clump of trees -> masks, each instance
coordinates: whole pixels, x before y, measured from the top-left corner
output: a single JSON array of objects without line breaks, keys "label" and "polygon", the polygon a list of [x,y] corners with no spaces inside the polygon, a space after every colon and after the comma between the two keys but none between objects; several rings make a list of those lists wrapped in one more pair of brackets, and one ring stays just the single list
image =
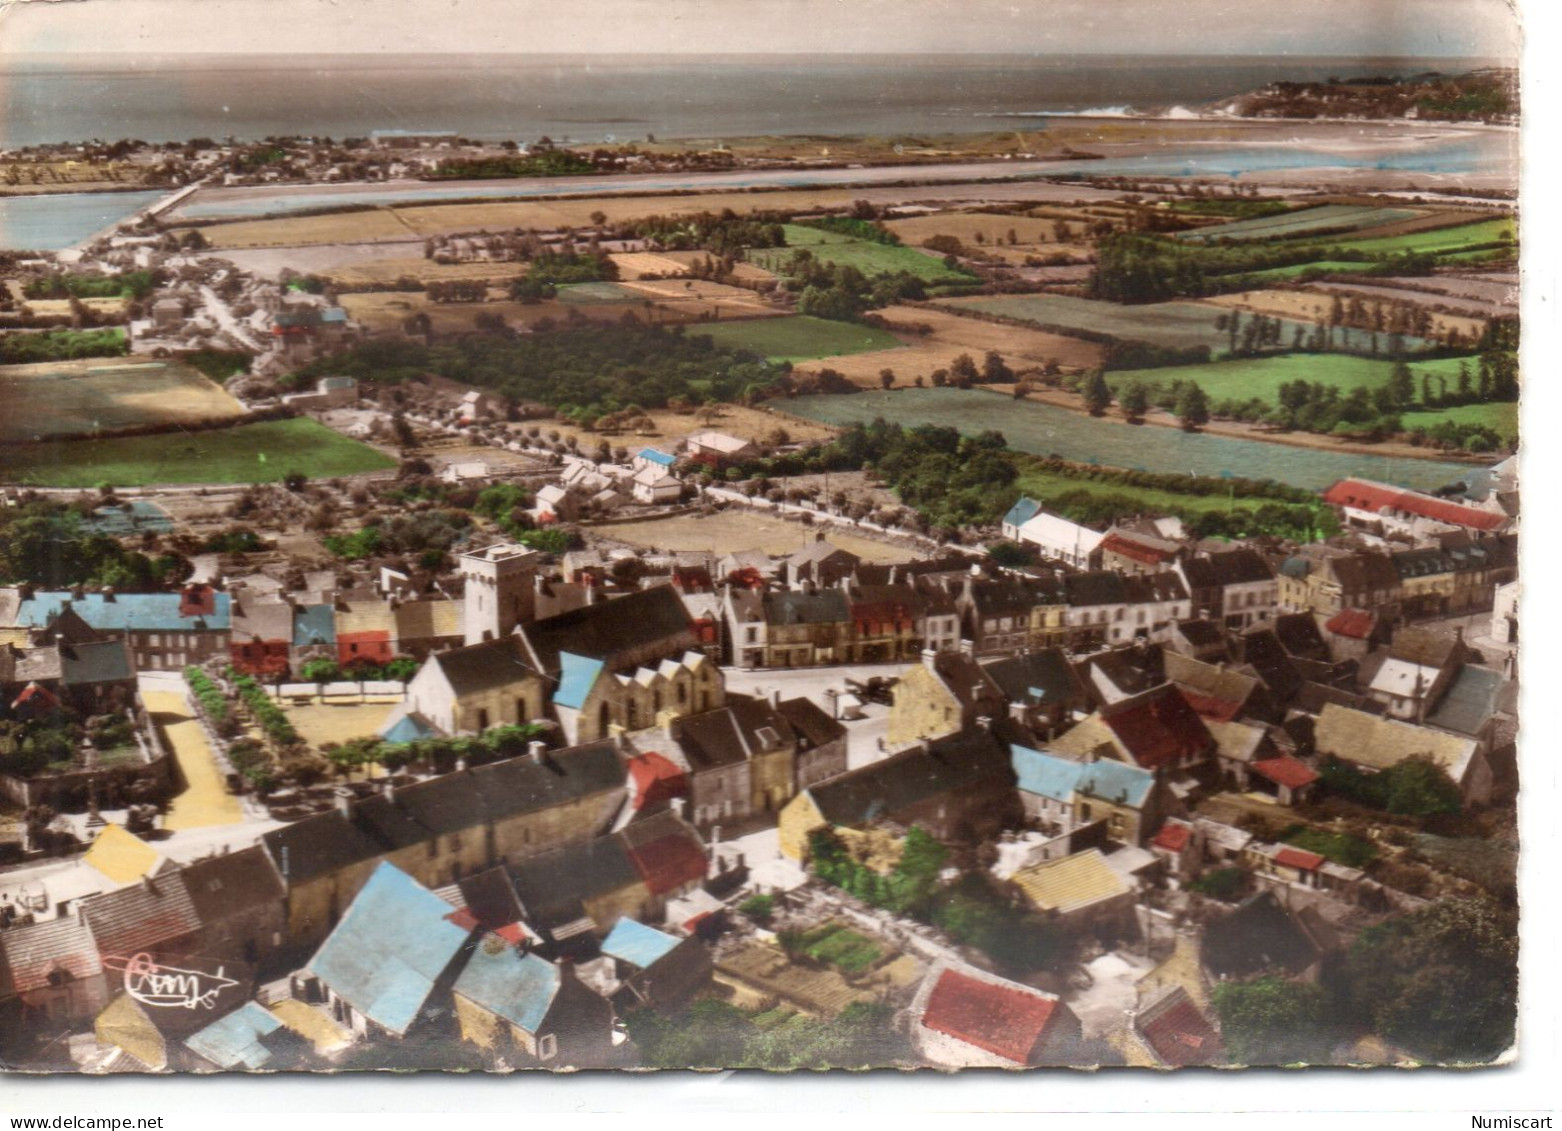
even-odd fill
[{"label": "clump of trees", "polygon": [[0,365],[28,364],[85,358],[125,356],[129,351],[129,342],[121,328],[110,327],[99,329],[71,330],[62,329],[33,332],[0,334]]},{"label": "clump of trees", "polygon": [[85,497],[68,504],[39,496],[25,497],[18,507],[0,508],[0,581],[16,584],[26,582],[53,589],[76,585],[111,586],[123,591],[158,591],[187,579],[193,571],[189,561],[173,552],[150,554],[126,549],[115,537],[93,531],[89,521],[95,508],[109,500]]}]

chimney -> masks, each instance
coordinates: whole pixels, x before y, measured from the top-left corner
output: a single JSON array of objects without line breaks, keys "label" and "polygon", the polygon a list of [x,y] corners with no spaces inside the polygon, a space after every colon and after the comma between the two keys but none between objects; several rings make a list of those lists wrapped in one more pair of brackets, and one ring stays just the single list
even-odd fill
[{"label": "chimney", "polygon": [[935,671],[938,654],[937,650],[930,648],[924,648],[921,652],[921,659],[924,666],[931,671]]},{"label": "chimney", "polygon": [[101,593],[102,600],[107,603],[111,603],[115,601],[115,588],[111,585],[102,586]]},{"label": "chimney", "polygon": [[669,806],[671,810],[678,818],[683,819],[686,805],[686,799],[682,797],[674,797],[669,800]]},{"label": "chimney", "polygon": [[772,688],[769,692],[767,698],[772,708],[778,709],[781,701],[781,692],[779,688]]},{"label": "chimney", "polygon": [[545,743],[534,740],[528,743],[527,755],[530,761],[539,764],[543,761],[545,748]]},{"label": "chimney", "polygon": [[334,802],[336,810],[345,818],[352,818],[355,800],[354,793],[345,787],[338,787],[334,792]]}]

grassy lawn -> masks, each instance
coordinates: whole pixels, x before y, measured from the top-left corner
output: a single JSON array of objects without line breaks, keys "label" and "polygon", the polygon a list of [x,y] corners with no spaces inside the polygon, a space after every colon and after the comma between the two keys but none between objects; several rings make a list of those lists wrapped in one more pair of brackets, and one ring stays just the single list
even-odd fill
[{"label": "grassy lawn", "polygon": [[887,331],[869,326],[804,316],[709,325],[693,332],[710,335],[720,346],[754,351],[773,361],[797,361],[897,348],[902,343]]},{"label": "grassy lawn", "polygon": [[1476,424],[1488,427],[1505,437],[1516,437],[1519,433],[1519,404],[1514,402],[1490,402],[1406,413],[1402,418],[1405,428],[1425,427],[1430,428],[1445,422],[1453,422],[1461,424]]},{"label": "grassy lawn", "polygon": [[819,259],[857,268],[868,276],[905,270],[928,282],[975,282],[975,278],[961,271],[952,271],[944,266],[941,258],[904,246],[886,245],[799,225],[784,225],[788,247],[784,248],[749,250],[748,257],[750,261],[768,270],[777,271],[796,248],[808,248]]},{"label": "grassy lawn", "polygon": [[84,359],[0,367],[0,442],[25,440],[34,437],[119,429],[160,421],[187,421],[242,416],[243,408],[222,388],[192,368],[177,362],[125,357]]},{"label": "grassy lawn", "polygon": [[1335,241],[1345,248],[1372,253],[1413,253],[1458,252],[1472,245],[1494,242],[1505,238],[1512,240],[1515,234],[1513,219],[1501,218],[1461,226],[1383,238]]},{"label": "grassy lawn", "polygon": [[13,446],[7,451],[3,475],[6,481],[39,486],[90,487],[105,481],[118,486],[136,486],[166,483],[250,483],[279,481],[293,470],[321,478],[394,468],[395,461],[377,450],[336,433],[312,419],[299,419],[255,423],[205,431],[95,440],[81,440]]},{"label": "grassy lawn", "polygon": [[[1233,508],[1232,499],[1225,495],[1201,495],[1070,477],[1049,472],[1039,462],[1031,466],[1021,461],[1020,475],[1015,486],[1020,494],[1045,502],[1050,498],[1068,492],[1084,491],[1093,496],[1131,499],[1143,511],[1182,513],[1224,512]],[[1238,500],[1238,505],[1251,508],[1273,500],[1264,499]]]},{"label": "grassy lawn", "polygon": [[811,930],[803,936],[801,951],[808,956],[835,966],[843,972],[849,974],[859,973],[869,968],[883,956],[884,950],[867,937],[832,922]]},{"label": "grassy lawn", "polygon": [[[1212,400],[1262,398],[1274,402],[1278,385],[1299,379],[1338,387],[1346,394],[1360,384],[1373,389],[1388,382],[1393,366],[1391,361],[1338,354],[1295,354],[1282,356],[1226,361],[1201,365],[1114,372],[1107,374],[1108,384],[1116,391],[1138,380],[1147,385],[1168,385],[1177,379],[1196,381]],[[1447,378],[1451,391],[1455,386],[1460,360],[1456,358],[1410,362],[1419,397],[1422,374],[1433,375],[1433,394],[1441,390],[1437,378]],[[1468,360],[1472,376],[1477,369],[1474,358]]]}]

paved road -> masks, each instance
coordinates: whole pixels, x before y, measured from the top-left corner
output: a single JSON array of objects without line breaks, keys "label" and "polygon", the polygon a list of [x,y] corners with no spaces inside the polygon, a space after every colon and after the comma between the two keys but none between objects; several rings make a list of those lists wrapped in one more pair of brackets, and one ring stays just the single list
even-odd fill
[{"label": "paved road", "polygon": [[200,291],[206,307],[212,314],[222,330],[245,346],[259,353],[265,353],[266,347],[255,339],[248,329],[241,325],[224,300],[210,286],[202,285]]}]

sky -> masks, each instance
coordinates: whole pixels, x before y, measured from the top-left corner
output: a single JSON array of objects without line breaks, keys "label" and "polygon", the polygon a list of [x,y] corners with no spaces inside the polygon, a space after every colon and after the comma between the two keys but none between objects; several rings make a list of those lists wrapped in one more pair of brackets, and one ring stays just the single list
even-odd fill
[{"label": "sky", "polygon": [[0,0],[0,55],[100,53],[132,54],[213,53],[646,53],[659,54],[945,52],[1402,56],[1510,58],[1518,52],[1518,22],[1509,0],[576,0],[567,4],[554,0]]}]

